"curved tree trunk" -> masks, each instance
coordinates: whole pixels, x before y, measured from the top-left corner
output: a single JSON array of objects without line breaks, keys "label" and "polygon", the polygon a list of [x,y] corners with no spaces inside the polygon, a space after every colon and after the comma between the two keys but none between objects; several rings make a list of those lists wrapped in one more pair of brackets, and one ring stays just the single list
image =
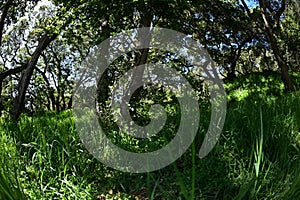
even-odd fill
[{"label": "curved tree trunk", "polygon": [[[267,16],[267,12],[266,1],[264,0],[259,0],[259,3],[262,10],[261,13],[264,23],[264,25],[265,35],[272,49],[275,56],[275,58],[281,70],[281,72],[282,80],[285,86],[286,91],[293,91],[297,90],[288,72],[288,66],[281,54],[279,47],[272,28]],[[279,19],[286,7],[286,0],[282,0],[281,4],[281,8],[278,10],[274,16],[276,17],[276,23],[279,23]]]},{"label": "curved tree trunk", "polygon": [[13,2],[13,0],[8,0],[5,4],[3,8],[2,13],[0,20],[0,47],[2,43],[3,30],[4,30],[5,21],[6,17],[7,19],[8,11]]},{"label": "curved tree trunk", "polygon": [[57,34],[50,36],[48,32],[46,32],[42,37],[39,42],[38,45],[30,59],[28,63],[28,65],[20,81],[19,82],[18,89],[18,93],[15,99],[12,110],[11,114],[14,119],[17,121],[24,107],[25,101],[24,103],[25,97],[25,95],[31,79],[34,69],[43,50],[56,38]]}]

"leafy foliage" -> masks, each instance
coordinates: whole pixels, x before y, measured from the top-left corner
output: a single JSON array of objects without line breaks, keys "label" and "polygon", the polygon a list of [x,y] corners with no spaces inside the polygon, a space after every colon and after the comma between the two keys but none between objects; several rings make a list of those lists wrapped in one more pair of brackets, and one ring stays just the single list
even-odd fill
[{"label": "leafy foliage", "polygon": [[[300,151],[300,121],[299,92],[290,93],[285,91],[300,88],[299,65],[299,7],[296,1],[260,0],[251,5],[244,0],[186,1],[176,0],[172,1],[142,0],[123,1],[117,0],[52,0],[45,4],[37,0],[5,0],[0,2],[0,113],[4,111],[5,115],[0,118],[0,199],[176,199],[299,199],[300,177],[299,159]],[[133,51],[121,56],[112,63],[98,83],[98,105],[102,115],[100,122],[110,140],[117,146],[137,153],[155,151],[170,142],[176,133],[180,119],[180,108],[174,94],[161,86],[148,84],[138,89],[130,100],[130,114],[136,123],[143,126],[150,122],[150,107],[157,103],[162,104],[167,113],[167,123],[159,134],[146,139],[136,139],[119,130],[109,111],[111,100],[109,93],[122,75],[135,66],[147,63],[167,64],[182,74],[194,88],[198,96],[201,113],[201,121],[196,140],[184,155],[170,166],[152,173],[142,174],[126,174],[106,167],[90,155],[84,147],[76,132],[71,110],[72,92],[77,89],[73,81],[81,78],[82,74],[76,70],[75,66],[80,65],[95,45],[123,30],[148,26],[169,28],[184,33],[199,41],[210,54],[224,80],[227,93],[229,109],[224,129],[218,144],[208,156],[201,160],[197,156],[197,151],[200,147],[210,120],[209,92],[203,82],[203,78],[189,62],[171,53],[152,48]],[[17,122],[8,116],[15,108],[24,113]],[[15,100],[24,94],[24,102]]]},{"label": "leafy foliage", "polygon": [[[5,172],[5,177],[12,177],[11,180],[19,180],[19,190],[32,199],[53,198],[66,199],[70,197],[77,199],[85,198],[90,199],[104,198],[109,199],[141,199],[146,198],[155,199],[178,198],[213,199],[274,199],[297,196],[299,183],[299,151],[300,147],[299,132],[300,117],[299,113],[299,93],[289,93],[275,98],[269,98],[268,94],[261,96],[259,102],[254,95],[230,104],[224,129],[219,142],[210,155],[202,160],[198,159],[196,152],[199,149],[209,122],[209,110],[207,106],[200,103],[202,117],[199,132],[194,143],[187,152],[172,165],[158,171],[146,174],[133,174],[123,173],[106,167],[94,158],[86,151],[76,133],[70,111],[58,113],[51,112],[30,117],[23,115],[18,123],[13,122],[3,118],[1,122],[2,144],[1,154],[5,156],[1,168]],[[138,152],[147,152],[159,147],[167,141],[165,137],[157,142],[150,140],[136,143],[124,134],[119,136],[115,141],[113,137],[116,133],[114,129],[107,129],[106,131],[116,145]],[[141,123],[145,122],[147,110],[140,102],[135,109],[142,109],[141,113],[137,112],[137,118]],[[2,168],[8,165],[13,166],[18,171],[16,179],[13,171],[7,171]],[[258,74],[251,79],[261,80],[262,76]],[[271,84],[279,82],[279,78],[270,80]],[[170,109],[170,114],[175,115],[178,111]],[[12,188],[17,188],[17,182],[13,181]],[[276,77],[272,73],[269,77]],[[9,156],[9,163],[5,158]],[[247,84],[247,76],[244,80]],[[7,150],[12,154],[6,154]],[[269,92],[274,94],[274,90]]]}]

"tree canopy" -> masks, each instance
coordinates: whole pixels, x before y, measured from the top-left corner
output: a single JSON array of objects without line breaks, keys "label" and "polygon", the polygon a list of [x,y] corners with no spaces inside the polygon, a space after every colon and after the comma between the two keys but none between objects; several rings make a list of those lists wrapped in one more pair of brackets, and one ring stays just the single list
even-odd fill
[{"label": "tree canopy", "polygon": [[[94,0],[5,0],[0,2],[0,95],[0,111],[9,112],[17,120],[23,111],[30,112],[49,109],[60,110],[71,108],[72,94],[76,88],[73,81],[81,77],[75,66],[83,61],[93,47],[108,38],[121,31],[142,27],[162,27],[172,29],[186,34],[199,41],[210,54],[215,62],[220,74],[224,79],[233,80],[242,75],[250,74],[254,72],[276,71],[281,74],[286,91],[293,91],[297,89],[290,75],[293,72],[299,72],[299,5],[297,1],[281,0],[262,0],[248,1],[242,0],[186,1],[176,0],[172,1],[144,0],[118,1]],[[157,60],[160,53],[164,54],[170,64],[183,73],[194,68],[185,62],[177,62],[173,55],[151,49],[141,49],[114,64],[101,79],[99,90],[103,98],[107,99],[109,88],[116,80],[120,74],[134,66]],[[197,87],[202,84],[202,78],[199,74],[187,73],[187,78]]]}]

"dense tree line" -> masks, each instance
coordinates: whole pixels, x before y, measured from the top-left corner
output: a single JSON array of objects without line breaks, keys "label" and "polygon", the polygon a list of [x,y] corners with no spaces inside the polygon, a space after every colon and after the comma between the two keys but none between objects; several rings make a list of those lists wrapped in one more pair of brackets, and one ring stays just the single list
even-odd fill
[{"label": "dense tree line", "polygon": [[[234,0],[226,1],[221,0],[205,1],[184,1],[134,0],[128,1],[112,0],[54,0],[50,1],[30,0],[2,0],[0,4],[0,112],[8,112],[17,120],[23,111],[30,112],[42,110],[62,110],[71,108],[72,94],[76,87],[74,80],[83,77],[76,70],[76,65],[82,62],[93,46],[123,30],[141,27],[162,27],[172,29],[189,35],[198,40],[208,51],[217,65],[220,72],[224,78],[232,80],[240,75],[267,70],[277,71],[281,73],[283,82],[287,91],[297,90],[289,74],[291,71],[299,72],[299,51],[300,47],[299,26],[299,2],[286,0],[257,0],[249,2],[244,0],[238,1]],[[122,59],[115,62],[106,72],[99,82],[100,101],[104,102],[109,96],[109,86],[113,84],[123,72],[135,66],[158,59],[159,52],[151,49],[142,49],[126,56]],[[190,71],[186,77],[196,85],[202,83],[201,79],[198,74],[193,73],[192,67],[186,62],[180,62],[171,55],[166,54],[169,64],[173,64],[178,71]]]}]

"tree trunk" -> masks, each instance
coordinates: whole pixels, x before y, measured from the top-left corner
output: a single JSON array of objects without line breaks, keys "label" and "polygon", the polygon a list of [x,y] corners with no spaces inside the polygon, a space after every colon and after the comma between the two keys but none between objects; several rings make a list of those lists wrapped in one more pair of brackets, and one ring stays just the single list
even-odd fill
[{"label": "tree trunk", "polygon": [[[265,35],[272,49],[275,56],[275,58],[281,70],[282,81],[284,82],[285,87],[286,91],[294,91],[297,89],[296,88],[290,76],[289,76],[287,63],[285,62],[283,57],[282,56],[272,28],[267,16],[266,15],[267,13],[266,8],[266,4],[265,0],[259,0],[260,6],[262,10],[261,13],[264,23],[264,25]],[[281,7],[276,14],[277,18],[279,19],[279,18],[284,11],[285,7],[285,1],[283,0],[282,3]]]},{"label": "tree trunk", "polygon": [[281,61],[278,61],[282,59],[280,59],[278,60],[277,58],[277,62],[282,62],[280,63],[281,71],[281,76],[285,86],[285,90],[288,91],[295,91],[296,89],[296,87],[293,82],[288,72],[288,67],[286,63]]},{"label": "tree trunk", "polygon": [[0,20],[0,45],[1,47],[2,41],[3,31],[5,23],[5,20],[8,14],[8,11],[9,9],[12,4],[13,0],[8,0],[5,4],[3,8],[2,13]]},{"label": "tree trunk", "polygon": [[72,109],[72,108],[73,94],[72,94],[69,100],[67,105],[67,109]]},{"label": "tree trunk", "polygon": [[13,74],[16,74],[22,72],[27,67],[28,63],[25,63],[21,66],[16,68],[10,69],[1,73],[0,74],[0,116],[2,115],[2,111],[4,110],[3,100],[2,99],[2,95],[3,83],[4,79]]},{"label": "tree trunk", "polygon": [[47,106],[48,110],[55,110],[55,104],[56,106],[55,99],[54,91],[51,87],[51,85],[46,75],[46,71],[43,71],[36,67],[35,66],[35,70],[37,70],[42,76],[44,80],[47,85],[48,89],[49,87],[48,92],[49,94],[47,95],[48,101]]},{"label": "tree trunk", "polygon": [[266,35],[269,41],[277,62],[281,70],[281,74],[282,80],[284,84],[286,92],[287,91],[295,91],[296,89],[296,88],[288,72],[288,66],[284,59],[281,55],[280,50],[278,46],[278,44],[271,30],[271,28]]},{"label": "tree trunk", "polygon": [[[149,53],[149,48],[144,48],[140,49],[135,52],[135,56],[134,65],[135,69],[131,75],[130,81],[129,79],[128,82],[128,86],[125,92],[125,96],[123,98],[123,102],[124,102],[128,101],[128,104],[130,99],[126,99],[126,98],[128,94],[132,94],[131,98],[136,98],[139,96],[134,96],[134,91],[130,91],[135,88],[137,87],[135,86],[142,86],[142,81],[144,72],[144,68],[138,66],[148,63],[147,62],[147,61]],[[150,43],[151,37],[151,28],[150,28],[153,16],[153,15],[150,9],[144,1],[140,1],[139,10],[141,17],[140,28],[145,28],[141,30],[138,30],[137,36],[142,47],[144,46],[148,47]],[[121,105],[121,112],[124,117],[127,113],[126,109],[126,105],[123,103]]]},{"label": "tree trunk", "polygon": [[0,79],[0,118],[2,116],[2,112],[4,109],[4,107],[2,99],[2,95],[1,92],[2,94],[2,89],[3,79]]},{"label": "tree trunk", "polygon": [[33,73],[34,69],[43,50],[56,38],[57,34],[50,36],[48,32],[46,32],[42,37],[39,42],[38,45],[30,59],[28,65],[24,74],[19,82],[18,91],[18,93],[15,99],[12,110],[11,114],[14,119],[18,120],[24,106],[25,95],[30,82],[31,77]]}]

